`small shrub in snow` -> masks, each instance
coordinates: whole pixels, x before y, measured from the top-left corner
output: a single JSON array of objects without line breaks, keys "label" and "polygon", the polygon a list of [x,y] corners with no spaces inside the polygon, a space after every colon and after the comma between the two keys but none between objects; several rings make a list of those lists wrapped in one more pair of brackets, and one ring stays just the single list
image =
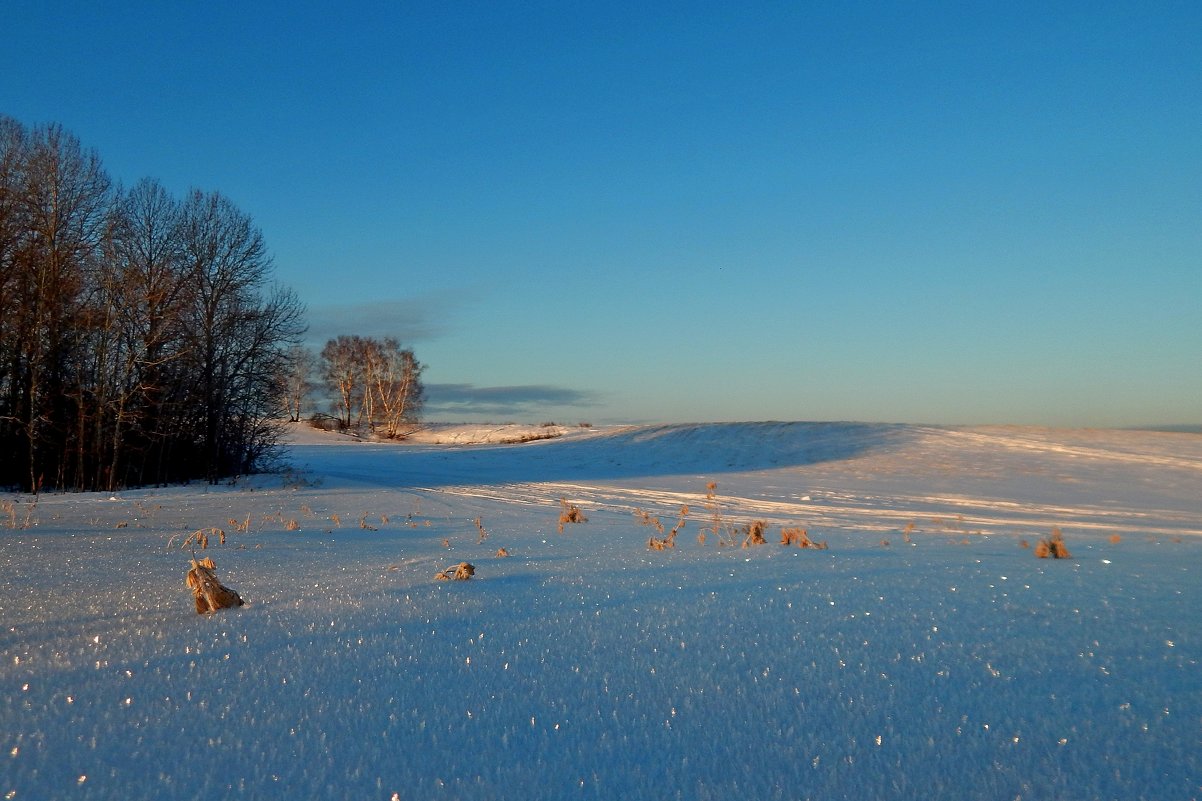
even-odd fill
[{"label": "small shrub in snow", "polygon": [[510,556],[509,552],[503,547],[501,547],[495,552],[495,557],[501,558],[505,558]]},{"label": "small shrub in snow", "polygon": [[451,566],[439,572],[435,576],[436,580],[444,581],[449,580],[469,580],[474,575],[475,571],[474,566],[467,562],[462,562],[458,564]]},{"label": "small shrub in snow", "polygon": [[1061,532],[1058,527],[1053,527],[1050,537],[1039,542],[1035,549],[1035,555],[1040,558],[1046,558],[1050,556],[1057,559],[1064,558],[1072,558],[1063,539]]},{"label": "small shrub in snow", "polygon": [[579,507],[573,504],[569,504],[565,498],[561,498],[561,511],[558,521],[558,532],[563,533],[565,524],[581,524],[587,522],[587,518],[581,511]]}]

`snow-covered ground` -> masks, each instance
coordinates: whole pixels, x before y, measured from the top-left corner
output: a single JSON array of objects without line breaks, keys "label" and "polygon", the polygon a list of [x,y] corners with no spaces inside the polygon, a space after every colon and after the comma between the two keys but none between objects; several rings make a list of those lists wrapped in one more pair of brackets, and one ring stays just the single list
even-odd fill
[{"label": "snow-covered ground", "polygon": [[[200,486],[18,499],[0,520],[0,798],[183,798],[854,799],[1187,799],[1202,796],[1202,435],[1147,432],[765,423],[558,430],[560,438],[519,445],[460,444],[513,438],[503,427],[443,427],[405,444],[364,443],[298,428],[291,449],[294,472],[217,487]],[[227,542],[209,546],[219,577],[248,601],[242,608],[198,617],[183,581],[190,554],[177,546],[182,535],[209,526],[226,530]],[[713,481],[723,522],[768,521],[768,545],[745,549],[697,540],[714,519],[704,494]],[[672,526],[682,503],[691,509],[675,550],[650,551],[636,507]],[[1042,561],[1029,549],[1057,525],[1074,558]],[[780,527],[803,527],[829,551],[779,546]],[[435,582],[435,572],[466,559],[478,570],[470,582]],[[562,498],[580,507],[589,520],[557,531]]]}]

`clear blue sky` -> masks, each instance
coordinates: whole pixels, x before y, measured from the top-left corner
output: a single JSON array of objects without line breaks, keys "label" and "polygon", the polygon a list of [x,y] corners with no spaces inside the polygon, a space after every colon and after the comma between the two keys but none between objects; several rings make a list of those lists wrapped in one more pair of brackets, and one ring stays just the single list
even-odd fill
[{"label": "clear blue sky", "polygon": [[0,29],[0,110],[27,124],[60,122],[98,152],[116,180],[155,176],[178,195],[194,187],[224,192],[259,223],[273,252],[278,276],[309,304],[315,339],[339,333],[396,334],[427,364],[433,415],[445,418],[576,422],[831,419],[1106,426],[1202,422],[1202,2],[703,3],[102,3],[8,0]]}]

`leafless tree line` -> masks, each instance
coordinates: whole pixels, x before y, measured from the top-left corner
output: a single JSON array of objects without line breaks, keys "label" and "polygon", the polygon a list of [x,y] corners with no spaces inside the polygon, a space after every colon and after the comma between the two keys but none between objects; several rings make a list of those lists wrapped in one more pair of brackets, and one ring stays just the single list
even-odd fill
[{"label": "leafless tree line", "polygon": [[87,490],[205,478],[210,481],[254,469],[271,453],[286,373],[286,350],[303,332],[303,308],[292,291],[270,283],[272,264],[261,234],[249,218],[221,194],[193,191],[179,201],[154,180],[146,178],[127,190],[112,183],[95,152],[83,148],[74,136],[56,124],[30,128],[0,115],[0,440],[0,483],[29,490],[44,487]]}]

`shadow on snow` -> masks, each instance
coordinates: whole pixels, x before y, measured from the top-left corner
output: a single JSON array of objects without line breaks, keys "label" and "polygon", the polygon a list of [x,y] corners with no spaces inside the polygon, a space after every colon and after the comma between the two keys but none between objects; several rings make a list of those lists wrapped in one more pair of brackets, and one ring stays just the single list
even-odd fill
[{"label": "shadow on snow", "polygon": [[706,475],[792,467],[844,460],[876,452],[894,450],[916,437],[916,429],[905,425],[829,422],[797,423],[728,423],[643,426],[576,438],[540,441],[519,445],[438,446],[377,444],[347,445],[290,445],[290,455],[295,467],[329,481],[395,488],[501,484],[528,482],[615,480],[674,475]]}]

